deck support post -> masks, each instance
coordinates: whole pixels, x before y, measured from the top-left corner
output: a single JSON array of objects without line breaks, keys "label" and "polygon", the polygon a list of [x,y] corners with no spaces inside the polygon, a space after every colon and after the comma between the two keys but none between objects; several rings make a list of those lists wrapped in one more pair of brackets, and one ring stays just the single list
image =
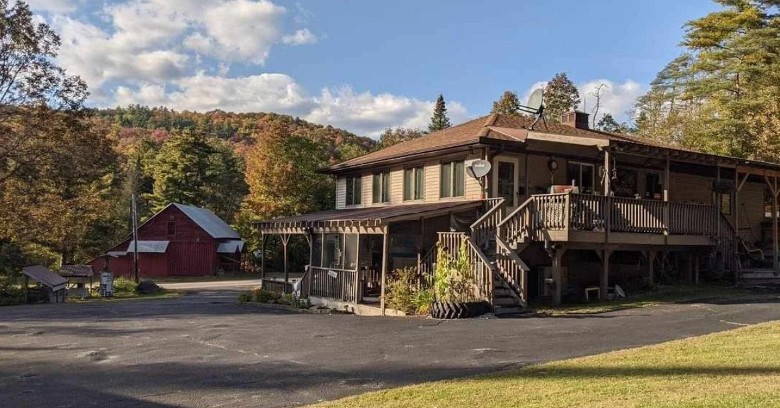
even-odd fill
[{"label": "deck support post", "polygon": [[382,268],[381,271],[380,305],[381,313],[384,317],[386,308],[386,298],[385,294],[386,290],[386,283],[388,262],[389,242],[388,232],[386,229],[383,234]]},{"label": "deck support post", "polygon": [[669,155],[667,152],[666,157],[664,172],[663,193],[664,208],[663,213],[663,227],[664,235],[667,236],[669,235],[670,225],[670,211],[669,207],[670,191],[670,160]]},{"label": "deck support post", "polygon": [[[288,245],[291,234],[279,234],[282,241],[283,249],[283,255],[284,277],[284,281],[286,285],[289,281],[288,260]],[[287,287],[285,284],[285,291]]]},{"label": "deck support post", "polygon": [[607,297],[609,278],[609,274],[610,258],[613,250],[605,249],[602,256],[602,272],[600,276],[600,300],[605,301]]},{"label": "deck support post", "polygon": [[564,249],[551,249],[550,255],[552,259],[552,277],[554,285],[553,286],[552,302],[553,306],[560,306],[562,302],[562,291],[564,284],[562,264],[562,258],[566,250]]},{"label": "deck support post", "polygon": [[656,256],[656,252],[653,250],[649,251],[648,250],[646,255],[648,264],[648,277],[647,282],[649,287],[652,288],[654,287],[654,264]]},{"label": "deck support post", "polygon": [[699,257],[695,255],[694,260],[694,283],[695,285],[699,285]]}]

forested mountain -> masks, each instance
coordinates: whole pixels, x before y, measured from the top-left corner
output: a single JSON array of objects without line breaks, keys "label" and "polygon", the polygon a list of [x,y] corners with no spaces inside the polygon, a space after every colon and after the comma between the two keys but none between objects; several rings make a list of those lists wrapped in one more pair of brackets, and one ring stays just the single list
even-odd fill
[{"label": "forested mountain", "polygon": [[238,152],[242,153],[258,139],[268,132],[280,126],[284,128],[287,134],[306,137],[323,147],[332,161],[342,161],[374,149],[377,141],[367,137],[361,137],[342,129],[311,123],[296,117],[272,113],[235,113],[218,110],[202,113],[187,111],[177,111],[163,107],[150,107],[135,105],[130,106],[107,109],[93,109],[89,112],[99,123],[110,126],[122,150],[130,147],[141,138],[148,137],[159,142],[166,140],[170,135],[183,132],[199,133],[212,136],[230,142]]}]

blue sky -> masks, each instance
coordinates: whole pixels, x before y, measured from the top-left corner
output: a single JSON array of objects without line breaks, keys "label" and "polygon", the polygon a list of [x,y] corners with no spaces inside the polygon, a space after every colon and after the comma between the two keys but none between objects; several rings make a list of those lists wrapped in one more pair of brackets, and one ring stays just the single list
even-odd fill
[{"label": "blue sky", "polygon": [[296,115],[317,123],[330,124],[373,137],[389,126],[425,127],[433,101],[439,93],[445,94],[453,123],[488,113],[492,102],[507,88],[523,97],[557,72],[566,72],[580,88],[589,110],[594,107],[590,92],[600,83],[606,84],[602,110],[627,120],[626,113],[661,68],[678,54],[684,23],[718,9],[710,0],[570,1],[381,1],[188,0],[30,0],[34,10],[64,37],[60,62],[69,72],[83,76],[91,87],[90,105],[103,106],[133,103],[193,110],[270,111]]}]

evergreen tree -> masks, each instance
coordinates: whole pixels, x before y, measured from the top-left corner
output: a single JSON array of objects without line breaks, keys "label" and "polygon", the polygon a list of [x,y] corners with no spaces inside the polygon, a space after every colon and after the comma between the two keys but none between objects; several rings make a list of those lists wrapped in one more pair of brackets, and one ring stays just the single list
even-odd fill
[{"label": "evergreen tree", "polygon": [[491,113],[506,114],[517,114],[520,108],[520,103],[517,94],[511,91],[507,90],[502,95],[498,101],[494,101]]},{"label": "evergreen tree", "polygon": [[599,121],[596,126],[597,130],[614,133],[629,133],[629,126],[625,123],[619,123],[610,113],[606,113]]},{"label": "evergreen tree", "polygon": [[685,54],[671,62],[657,77],[648,93],[639,100],[636,108],[644,117],[636,120],[642,134],[680,145],[710,152],[754,159],[780,161],[780,140],[777,130],[780,125],[780,17],[780,7],[775,0],[719,0],[724,9],[687,23],[685,37],[682,44],[687,49]]},{"label": "evergreen tree", "polygon": [[192,132],[185,132],[171,138],[163,144],[155,160],[153,193],[148,197],[153,206],[153,210],[157,211],[173,202],[208,208],[227,221],[231,221],[246,193],[247,186],[244,177],[243,166],[230,147],[215,139],[211,139],[200,133]]},{"label": "evergreen tree", "polygon": [[440,94],[436,101],[432,117],[431,118],[431,122],[428,129],[430,133],[431,132],[442,130],[450,127],[451,125],[449,120],[446,114],[447,109],[446,108],[444,97]]},{"label": "evergreen tree", "polygon": [[547,84],[544,89],[545,118],[553,122],[560,122],[564,113],[566,113],[576,108],[581,101],[578,89],[574,83],[569,79],[565,73],[557,73]]}]

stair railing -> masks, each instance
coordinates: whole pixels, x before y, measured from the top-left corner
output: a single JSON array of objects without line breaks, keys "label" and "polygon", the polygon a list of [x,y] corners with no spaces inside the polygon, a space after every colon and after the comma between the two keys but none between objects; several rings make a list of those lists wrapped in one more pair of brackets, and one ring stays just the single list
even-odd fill
[{"label": "stair railing", "polygon": [[503,219],[504,207],[505,198],[498,198],[496,199],[489,199],[487,203],[489,207],[487,211],[470,226],[471,236],[480,248],[486,248],[492,238],[496,236],[498,225]]},{"label": "stair railing", "polygon": [[530,269],[528,266],[520,257],[501,237],[497,237],[496,242],[497,248],[495,265],[500,276],[508,285],[517,297],[523,307],[527,307],[527,280]]}]

